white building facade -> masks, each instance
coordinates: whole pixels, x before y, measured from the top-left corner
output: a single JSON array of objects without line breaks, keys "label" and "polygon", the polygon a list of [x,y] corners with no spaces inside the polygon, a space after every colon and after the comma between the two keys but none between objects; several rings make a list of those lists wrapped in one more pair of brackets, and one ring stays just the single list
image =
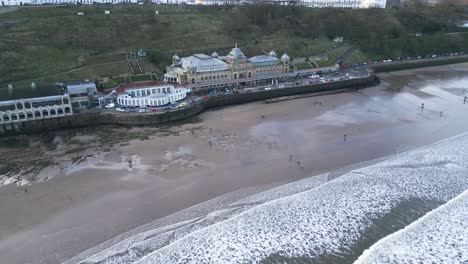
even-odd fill
[{"label": "white building facade", "polygon": [[338,8],[350,8],[354,9],[375,8],[386,8],[386,0],[301,0],[301,6],[320,8],[325,8],[329,7]]},{"label": "white building facade", "polygon": [[[255,3],[263,3],[270,4],[302,6],[316,8],[351,8],[355,9],[368,8],[386,8],[386,0],[261,0],[259,1],[255,1]],[[195,0],[195,4],[200,5],[231,5],[250,4],[254,4],[254,1],[250,0],[199,0]]]},{"label": "white building facade", "polygon": [[122,106],[156,106],[156,107],[165,105],[182,100],[187,97],[188,89],[186,88],[176,88],[170,84],[166,84],[162,85],[158,85],[138,88],[129,88],[125,90],[126,93],[117,97],[117,103]]},{"label": "white building facade", "polygon": [[[285,5],[298,5],[316,8],[352,8],[356,9],[363,8],[386,8],[386,0],[262,0],[254,3],[263,3]],[[95,3],[106,4],[137,4],[139,0],[0,0],[2,5],[12,6],[26,5],[61,4],[91,4]],[[254,2],[250,0],[151,0],[152,3],[161,4],[179,4],[212,5],[240,5],[248,3],[253,4]]]},{"label": "white building facade", "polygon": [[51,96],[5,101],[0,102],[0,124],[5,124],[50,118],[54,118],[73,115],[71,100],[69,95],[63,95]]},{"label": "white building facade", "polygon": [[82,4],[92,4],[96,3],[101,4],[134,4],[138,3],[138,0],[0,0],[0,3],[4,6],[10,6],[33,5],[39,5],[50,4],[59,5],[63,4],[67,5]]}]

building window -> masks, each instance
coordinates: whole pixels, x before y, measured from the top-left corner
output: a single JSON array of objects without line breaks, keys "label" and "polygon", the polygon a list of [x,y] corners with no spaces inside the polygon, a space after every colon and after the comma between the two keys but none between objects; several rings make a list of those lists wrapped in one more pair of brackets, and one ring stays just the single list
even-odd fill
[{"label": "building window", "polygon": [[192,84],[196,83],[195,82],[195,79],[193,77],[192,79]]},{"label": "building window", "polygon": [[237,74],[234,74],[234,79],[237,79]]}]

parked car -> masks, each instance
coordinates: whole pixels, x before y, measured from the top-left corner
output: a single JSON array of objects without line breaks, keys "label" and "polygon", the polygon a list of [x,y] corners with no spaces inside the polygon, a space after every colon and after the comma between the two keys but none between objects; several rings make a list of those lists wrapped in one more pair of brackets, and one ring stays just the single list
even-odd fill
[{"label": "parked car", "polygon": [[118,112],[125,112],[125,109],[119,107],[119,108],[114,109]]},{"label": "parked car", "polygon": [[115,107],[115,104],[113,103],[109,103],[105,105],[105,108],[111,108]]},{"label": "parked car", "polygon": [[187,103],[186,102],[182,102],[179,106],[179,107],[183,107],[187,106]]},{"label": "parked car", "polygon": [[143,113],[147,112],[147,110],[143,108],[142,108],[138,110],[139,113]]},{"label": "parked car", "polygon": [[285,85],[279,85],[278,88],[285,88]]}]

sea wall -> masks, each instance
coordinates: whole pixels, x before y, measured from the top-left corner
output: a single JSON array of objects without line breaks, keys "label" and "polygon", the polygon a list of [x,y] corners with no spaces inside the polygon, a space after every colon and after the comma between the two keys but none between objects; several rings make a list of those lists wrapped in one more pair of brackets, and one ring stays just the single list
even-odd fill
[{"label": "sea wall", "polygon": [[372,65],[376,73],[382,72],[386,72],[404,70],[418,68],[437,66],[460,63],[468,62],[468,55],[463,55],[461,56],[444,57],[425,59],[413,60],[401,61]]},{"label": "sea wall", "polygon": [[213,96],[184,108],[176,110],[159,113],[132,113],[110,112],[88,113],[78,114],[71,116],[14,123],[0,126],[0,136],[38,133],[56,130],[109,124],[129,126],[156,125],[179,121],[183,120],[196,115],[207,109],[268,99],[278,97],[319,92],[330,91],[346,88],[353,89],[365,88],[377,84],[380,80],[374,75],[362,78],[345,80],[333,82],[308,85],[248,93]]}]

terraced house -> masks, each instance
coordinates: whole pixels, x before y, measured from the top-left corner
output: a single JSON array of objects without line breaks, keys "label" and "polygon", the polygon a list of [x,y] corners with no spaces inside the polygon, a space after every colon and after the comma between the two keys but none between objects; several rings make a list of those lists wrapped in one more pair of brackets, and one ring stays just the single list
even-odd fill
[{"label": "terraced house", "polygon": [[166,68],[166,73],[164,76],[164,80],[169,83],[175,83],[186,86],[194,90],[212,88],[235,87],[235,86],[274,82],[290,75],[290,57],[285,53],[279,59],[273,50],[267,55],[260,55],[248,58],[236,45],[226,56],[220,56],[215,51],[211,56],[204,54],[194,54],[188,57],[180,58],[174,54],[172,65]]}]

